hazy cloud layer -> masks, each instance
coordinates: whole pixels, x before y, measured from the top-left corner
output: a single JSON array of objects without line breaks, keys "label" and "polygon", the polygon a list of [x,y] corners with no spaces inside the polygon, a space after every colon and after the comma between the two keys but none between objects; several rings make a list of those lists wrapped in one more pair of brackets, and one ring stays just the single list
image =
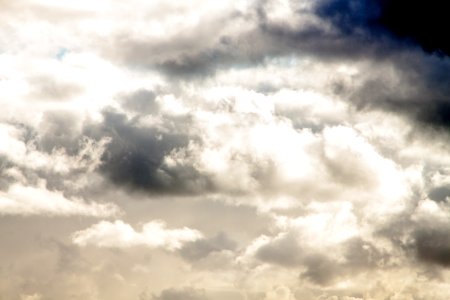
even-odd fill
[{"label": "hazy cloud layer", "polygon": [[450,138],[447,132],[450,122],[450,52],[446,35],[448,24],[442,2],[349,0],[180,1],[80,1],[65,4],[52,0],[0,2],[0,235],[2,239],[0,271],[0,298],[35,300],[71,299],[104,300],[250,299],[254,300],[313,299],[449,299],[450,253]]},{"label": "hazy cloud layer", "polygon": [[[159,300],[175,300],[179,299],[200,300],[204,300],[208,299],[204,296],[204,292],[188,288],[178,290],[174,289],[169,289],[162,291],[160,295],[158,296],[154,296],[150,299]],[[146,299],[145,297],[142,299]]]}]

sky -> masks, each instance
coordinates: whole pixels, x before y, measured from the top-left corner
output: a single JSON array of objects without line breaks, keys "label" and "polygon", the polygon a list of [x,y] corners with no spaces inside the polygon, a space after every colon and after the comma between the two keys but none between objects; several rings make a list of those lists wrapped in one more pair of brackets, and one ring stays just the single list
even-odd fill
[{"label": "sky", "polygon": [[0,300],[345,300],[372,299],[393,300],[450,299],[450,70],[449,19],[443,1],[369,0],[253,0],[118,1],[0,0]]}]

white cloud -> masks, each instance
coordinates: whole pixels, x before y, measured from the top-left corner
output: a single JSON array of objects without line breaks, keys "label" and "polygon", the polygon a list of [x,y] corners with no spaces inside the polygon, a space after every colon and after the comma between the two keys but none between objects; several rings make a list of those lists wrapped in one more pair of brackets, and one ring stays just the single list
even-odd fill
[{"label": "white cloud", "polygon": [[[350,201],[372,221],[380,220],[401,212],[408,208],[407,200],[414,188],[421,188],[421,165],[404,166],[385,154],[385,141],[377,141],[378,136],[361,125],[355,126],[346,105],[340,101],[318,93],[284,90],[270,96],[236,87],[209,88],[201,95],[205,100],[204,106],[200,105],[190,111],[194,121],[189,131],[200,139],[191,141],[187,147],[176,149],[166,156],[164,162],[167,167],[188,166],[194,168],[213,182],[218,189],[224,192],[240,192],[246,196],[221,197],[232,203],[243,203],[256,206],[262,211],[300,206],[312,201]],[[295,114],[289,118],[275,113],[279,111],[291,111]],[[378,119],[369,115],[367,122],[374,126]],[[298,129],[293,122],[294,119],[307,124]],[[349,121],[344,123],[341,119],[349,116]]]},{"label": "white cloud", "polygon": [[142,226],[142,231],[137,231],[130,225],[120,220],[114,222],[104,221],[93,225],[89,228],[77,232],[73,234],[72,239],[75,244],[82,246],[92,245],[100,247],[115,248],[125,248],[137,246],[144,246],[152,248],[162,248],[173,251],[182,247],[184,243],[190,242],[202,238],[202,234],[199,231],[185,227],[178,229],[167,229],[165,223],[159,220],[148,222]]},{"label": "white cloud", "polygon": [[2,142],[0,145],[0,154],[16,165],[33,170],[42,170],[52,172],[58,174],[67,174],[72,171],[77,170],[84,170],[91,173],[100,163],[100,159],[106,145],[110,140],[107,138],[103,138],[99,141],[95,141],[86,137],[81,139],[79,143],[79,149],[75,155],[68,155],[63,147],[55,147],[50,154],[37,148],[33,139],[25,140],[26,133],[25,128],[20,128],[8,124],[0,123],[0,139]]},{"label": "white cloud", "polygon": [[0,215],[21,215],[26,216],[35,215],[58,216],[73,216],[110,217],[119,214],[119,208],[115,205],[111,203],[104,203],[86,202],[79,198],[67,199],[62,192],[48,190],[45,186],[45,182],[41,182],[40,186],[34,187],[30,186],[26,186],[16,183],[10,186],[6,192],[0,190]]},{"label": "white cloud", "polygon": [[364,233],[359,226],[357,217],[351,203],[347,202],[340,203],[311,203],[304,213],[304,216],[293,218],[274,215],[274,236],[262,235],[251,242],[242,255],[238,260],[247,263],[254,263],[254,258],[259,256],[265,248],[271,250],[262,255],[267,261],[285,264],[295,265],[301,263],[301,259],[311,253],[324,253],[337,260],[342,259],[342,252],[341,246],[350,239],[357,238],[361,238]]}]

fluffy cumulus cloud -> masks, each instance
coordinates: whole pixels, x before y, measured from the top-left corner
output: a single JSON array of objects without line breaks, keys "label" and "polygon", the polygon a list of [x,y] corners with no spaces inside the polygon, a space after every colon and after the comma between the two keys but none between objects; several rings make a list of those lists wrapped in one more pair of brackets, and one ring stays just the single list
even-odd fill
[{"label": "fluffy cumulus cloud", "polygon": [[99,203],[87,203],[80,199],[68,199],[60,192],[54,192],[47,190],[44,186],[36,187],[32,187],[14,184],[5,192],[0,192],[0,214],[7,215],[37,215],[41,214],[48,215],[60,215],[65,216],[76,215],[80,215],[100,217],[105,217],[112,216],[118,213],[118,207],[110,203],[105,204]]},{"label": "fluffy cumulus cloud", "polygon": [[207,300],[243,299],[262,300],[299,299],[449,299],[450,235],[450,50],[446,31],[449,26],[443,5],[440,1],[322,0],[176,1],[108,0],[67,3],[51,0],[0,1],[0,235],[3,239],[0,256],[0,299],[161,300],[192,299]]},{"label": "fluffy cumulus cloud", "polygon": [[197,240],[203,237],[201,233],[186,227],[181,229],[166,229],[164,223],[160,221],[154,221],[146,223],[142,227],[142,232],[136,232],[130,225],[118,220],[112,223],[107,221],[103,221],[90,227],[90,228],[76,232],[73,236],[73,243],[83,246],[92,244],[101,247],[123,248],[135,246],[145,246],[153,248],[161,247],[170,250],[180,249],[184,243]]}]

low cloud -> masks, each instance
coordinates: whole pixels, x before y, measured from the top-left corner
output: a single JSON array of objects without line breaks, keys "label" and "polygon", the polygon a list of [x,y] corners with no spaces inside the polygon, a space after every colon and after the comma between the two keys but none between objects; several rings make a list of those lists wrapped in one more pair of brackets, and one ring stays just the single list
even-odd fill
[{"label": "low cloud", "polygon": [[180,248],[186,243],[201,239],[202,235],[199,231],[185,227],[180,229],[167,229],[165,223],[161,221],[152,221],[143,225],[141,232],[137,231],[130,225],[120,220],[114,222],[104,221],[93,225],[89,228],[77,232],[73,234],[72,239],[74,243],[80,246],[86,246],[91,245],[99,247],[112,248],[126,248],[138,246],[143,246],[151,248],[161,248],[173,251]]},{"label": "low cloud", "polygon": [[[141,125],[137,120],[129,120],[125,114],[110,112],[104,112],[104,123],[97,129],[93,127],[92,135],[105,135],[110,137],[110,141],[104,151],[99,168],[100,172],[104,174],[114,183],[121,186],[128,187],[132,190],[144,191],[152,193],[171,194],[195,193],[207,184],[207,180],[198,176],[195,168],[173,169],[165,164],[164,159],[171,152],[188,144],[189,136],[182,133],[182,120],[162,119],[162,127]],[[170,130],[174,122],[176,131]]]},{"label": "low cloud", "polygon": [[149,297],[141,296],[141,300],[206,300],[210,298],[207,298],[204,291],[192,288],[180,288],[176,289],[174,288],[172,289],[167,289],[162,291],[159,296],[153,295],[155,296]]},{"label": "low cloud", "polygon": [[36,187],[30,186],[25,186],[15,183],[9,187],[6,192],[0,192],[0,215],[17,215],[28,216],[33,215],[56,216],[79,216],[102,217],[110,217],[115,216],[121,211],[115,204],[109,203],[99,203],[93,202],[89,203],[77,198],[69,199],[64,196],[62,192],[47,190],[44,184]]},{"label": "low cloud", "polygon": [[205,238],[194,241],[190,243],[186,243],[180,250],[181,256],[186,259],[192,261],[197,261],[202,259],[206,257],[210,254],[216,252],[220,252],[224,250],[235,250],[237,246],[235,242],[228,237],[225,233],[222,232],[211,238]]},{"label": "low cloud", "polygon": [[450,231],[446,228],[432,228],[428,229],[421,229],[414,233],[415,242],[415,246],[417,251],[417,255],[420,260],[429,263],[439,265],[445,267],[450,267]]}]

